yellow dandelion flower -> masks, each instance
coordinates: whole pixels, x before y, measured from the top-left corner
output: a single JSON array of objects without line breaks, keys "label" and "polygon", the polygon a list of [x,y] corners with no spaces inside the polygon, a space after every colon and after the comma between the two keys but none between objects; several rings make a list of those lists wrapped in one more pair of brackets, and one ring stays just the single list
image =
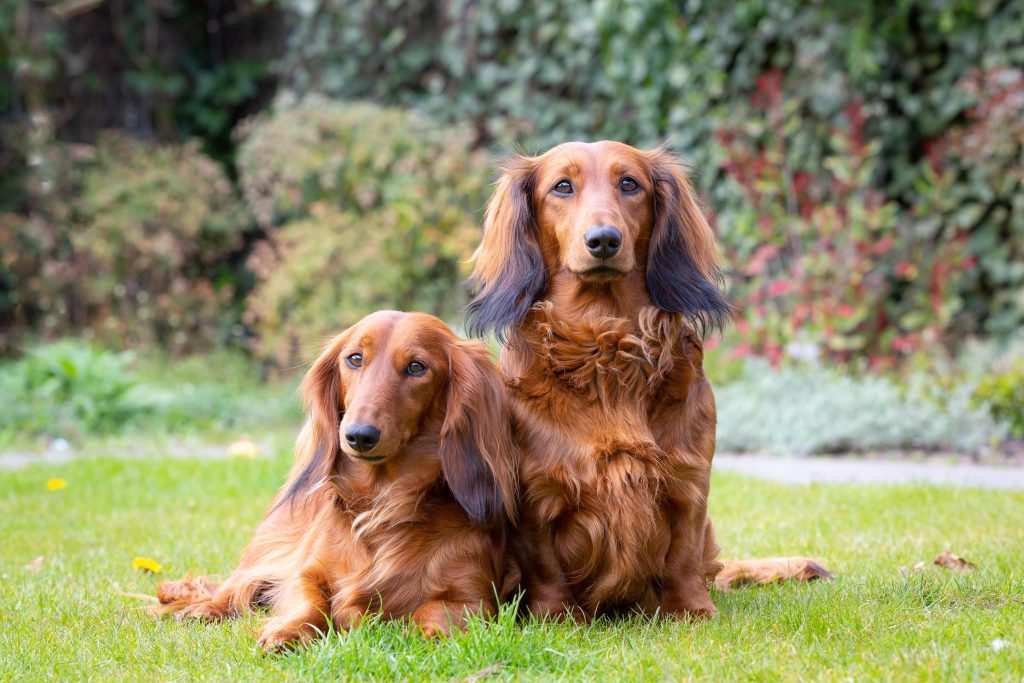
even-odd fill
[{"label": "yellow dandelion flower", "polygon": [[68,484],[66,480],[58,478],[48,479],[46,486],[49,491],[56,491],[61,490],[67,488]]},{"label": "yellow dandelion flower", "polygon": [[149,573],[162,573],[162,565],[152,559],[144,557],[135,557],[132,563],[133,568]]}]

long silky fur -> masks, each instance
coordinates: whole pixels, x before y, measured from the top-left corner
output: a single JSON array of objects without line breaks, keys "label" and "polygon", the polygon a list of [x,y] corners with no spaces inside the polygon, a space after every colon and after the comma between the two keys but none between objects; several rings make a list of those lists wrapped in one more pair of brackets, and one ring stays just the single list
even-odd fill
[{"label": "long silky fur", "polygon": [[[496,587],[510,587],[505,560],[506,527],[516,505],[515,450],[501,381],[482,343],[459,341],[436,317],[414,314],[436,331],[435,346],[449,358],[454,372],[422,414],[428,416],[404,448],[413,455],[398,454],[395,474],[342,461],[337,445],[345,391],[339,375],[340,353],[348,338],[343,334],[331,342],[307,374],[301,389],[309,415],[297,441],[293,468],[230,577],[222,585],[190,576],[158,586],[159,611],[206,619],[231,618],[258,604],[269,605],[272,612],[259,641],[266,650],[287,643],[307,640],[327,626],[327,614],[338,629],[354,625],[369,608],[392,618],[410,617],[429,635],[458,627],[467,612],[492,613],[496,608]],[[453,466],[471,473],[482,467],[488,474],[450,482]]]},{"label": "long silky fur", "polygon": [[696,195],[680,160],[664,147],[653,152],[655,197],[654,206],[654,223],[649,250],[646,281],[651,300],[660,310],[682,314],[703,334],[724,328],[732,316],[732,310],[721,290],[723,277],[718,261],[713,233],[696,199]]},{"label": "long silky fur", "polygon": [[[521,500],[519,529],[511,541],[529,609],[544,614],[572,613],[587,618],[610,612],[638,610],[687,617],[712,615],[716,610],[707,590],[722,568],[707,505],[716,428],[715,400],[703,372],[703,334],[727,325],[732,311],[721,290],[722,278],[715,239],[681,161],[664,147],[646,152],[615,143],[596,143],[584,153],[576,142],[534,158],[514,157],[489,204],[483,239],[475,255],[476,295],[468,311],[474,333],[493,326],[503,343],[501,367],[514,398],[515,422],[522,451],[520,461]],[[615,284],[580,285],[562,251],[571,249],[531,202],[531,180],[556,174],[544,164],[589,164],[596,157],[609,165],[587,169],[592,177],[613,168],[628,168],[648,176],[652,192],[648,225],[632,235],[647,251],[634,258],[645,270],[631,272]],[[759,582],[769,576],[799,578],[804,574],[747,562],[728,566]],[[633,209],[617,195],[595,194],[597,201],[621,202],[606,213]]]},{"label": "long silky fur", "polygon": [[482,243],[473,256],[475,267],[468,281],[474,295],[466,310],[466,329],[471,335],[480,336],[491,329],[500,341],[508,340],[508,334],[522,323],[532,305],[547,288],[547,275],[537,238],[537,224],[531,196],[533,191],[533,159],[514,155],[503,164],[501,176],[486,210]]}]

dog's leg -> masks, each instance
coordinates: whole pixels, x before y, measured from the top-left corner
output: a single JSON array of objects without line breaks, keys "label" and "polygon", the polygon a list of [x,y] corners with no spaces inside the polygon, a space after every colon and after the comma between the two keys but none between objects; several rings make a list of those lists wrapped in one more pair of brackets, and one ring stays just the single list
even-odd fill
[{"label": "dog's leg", "polygon": [[216,621],[237,616],[239,612],[235,605],[236,590],[229,582],[224,582],[210,598],[194,602],[184,607],[178,614],[179,618],[192,618],[207,621]]},{"label": "dog's leg", "polygon": [[434,599],[423,603],[413,614],[411,618],[413,623],[419,627],[425,637],[430,638],[448,636],[455,630],[464,630],[468,617],[473,614],[482,614],[487,617],[493,616],[495,609],[494,605],[481,599],[460,601]]},{"label": "dog's leg", "polygon": [[335,600],[332,605],[331,612],[332,620],[336,628],[340,630],[346,630],[354,628],[358,626],[369,611],[370,599],[365,600],[361,603],[349,599],[345,600]]},{"label": "dog's leg", "polygon": [[524,591],[527,610],[535,617],[543,619],[563,620],[569,617],[574,620],[585,620],[584,612],[571,593],[567,580],[558,562],[549,532],[534,531],[524,524],[520,530],[514,550],[521,573],[521,580]]},{"label": "dog's leg", "polygon": [[686,516],[676,520],[673,525],[671,542],[667,558],[661,609],[663,613],[681,619],[704,618],[714,616],[717,610],[712,601],[708,589],[708,578],[719,568],[715,558],[718,548],[714,541],[712,526],[706,516],[706,505],[700,504]]},{"label": "dog's leg", "polygon": [[212,583],[201,577],[194,579],[188,578],[158,586],[158,597],[164,605],[157,609],[159,613],[177,612],[178,618],[193,618],[208,621],[215,621],[235,617],[249,607],[263,601],[266,593],[277,582],[271,567],[250,567],[240,566],[222,584]]},{"label": "dog's leg", "polygon": [[301,645],[311,640],[318,632],[326,629],[327,623],[328,602],[326,596],[327,586],[323,577],[318,572],[304,571],[301,575],[282,584],[273,597],[272,617],[263,627],[258,642],[265,651],[272,652],[287,647]]}]

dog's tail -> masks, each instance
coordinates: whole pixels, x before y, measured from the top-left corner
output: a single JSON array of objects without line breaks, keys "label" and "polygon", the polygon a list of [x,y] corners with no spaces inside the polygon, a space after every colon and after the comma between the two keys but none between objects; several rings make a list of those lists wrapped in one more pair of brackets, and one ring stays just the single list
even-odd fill
[{"label": "dog's tail", "polygon": [[806,582],[822,579],[829,580],[833,578],[832,573],[816,560],[808,557],[775,557],[733,561],[723,561],[721,571],[715,576],[714,583],[715,588],[723,591],[746,584],[756,584],[760,585],[792,580]]},{"label": "dog's tail", "polygon": [[208,600],[213,597],[220,585],[201,576],[196,578],[188,574],[179,580],[162,582],[157,587],[157,596],[159,604],[154,611],[158,614],[178,613],[192,604]]}]

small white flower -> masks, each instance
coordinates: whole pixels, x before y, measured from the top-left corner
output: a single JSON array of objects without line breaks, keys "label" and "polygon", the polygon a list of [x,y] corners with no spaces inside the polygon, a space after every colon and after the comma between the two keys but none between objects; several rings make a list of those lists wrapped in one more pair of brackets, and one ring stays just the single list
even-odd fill
[{"label": "small white flower", "polygon": [[1009,643],[1002,639],[998,638],[993,640],[990,645],[993,651],[998,652],[1006,647]]}]

